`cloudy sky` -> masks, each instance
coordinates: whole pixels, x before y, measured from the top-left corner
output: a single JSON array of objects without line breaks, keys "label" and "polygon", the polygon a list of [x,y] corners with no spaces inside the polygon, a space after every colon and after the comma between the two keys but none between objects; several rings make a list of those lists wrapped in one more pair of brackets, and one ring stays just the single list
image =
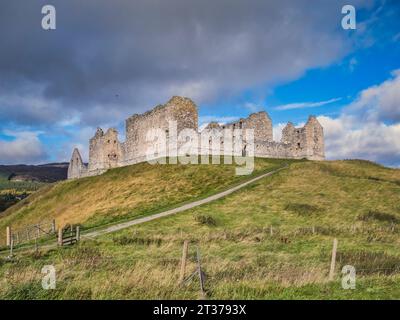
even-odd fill
[{"label": "cloudy sky", "polygon": [[[0,164],[25,163],[39,163],[69,160],[73,148],[78,145],[87,161],[87,145],[97,126],[119,128],[123,140],[124,119],[130,115],[148,110],[157,104],[166,102],[172,95],[184,95],[192,98],[199,106],[200,121],[204,123],[213,120],[222,122],[245,116],[254,111],[267,110],[275,124],[275,138],[279,140],[279,130],[288,120],[301,125],[310,114],[317,115],[325,128],[328,159],[363,158],[394,166],[400,166],[400,4],[398,0],[279,0],[137,0],[133,1],[115,0],[1,0],[0,5]],[[357,30],[344,30],[341,26],[342,6],[350,3],[357,9]],[[46,31],[41,28],[42,7],[48,3],[56,8],[56,30]]]}]

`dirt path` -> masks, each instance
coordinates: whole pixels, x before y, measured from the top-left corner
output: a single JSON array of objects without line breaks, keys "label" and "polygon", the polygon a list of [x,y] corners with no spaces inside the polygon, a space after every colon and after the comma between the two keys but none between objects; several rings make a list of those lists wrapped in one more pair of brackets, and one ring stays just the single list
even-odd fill
[{"label": "dirt path", "polygon": [[208,197],[200,200],[189,203],[179,207],[156,214],[152,215],[113,225],[104,229],[91,232],[85,234],[80,237],[83,238],[93,238],[101,235],[110,233],[114,232],[131,227],[132,226],[140,224],[171,215],[194,208],[214,201],[220,199],[257,181],[273,174],[288,167],[286,166],[259,176],[240,184],[227,190]]}]

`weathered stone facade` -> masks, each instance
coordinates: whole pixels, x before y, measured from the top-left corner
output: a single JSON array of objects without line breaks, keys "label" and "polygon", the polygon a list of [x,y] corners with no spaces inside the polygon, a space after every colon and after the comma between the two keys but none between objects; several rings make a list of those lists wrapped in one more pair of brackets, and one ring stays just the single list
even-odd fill
[{"label": "weathered stone facade", "polygon": [[[254,130],[254,155],[258,157],[287,158],[318,160],[324,160],[324,139],[323,128],[315,117],[311,116],[303,128],[296,128],[291,122],[283,129],[281,142],[273,142],[273,132],[272,121],[266,112],[253,113],[247,118],[243,118],[233,123],[222,125],[212,122],[204,129],[209,140],[205,149],[201,142],[201,135],[198,131],[198,117],[197,106],[188,98],[179,97],[175,96],[164,105],[159,105],[152,110],[140,115],[135,114],[126,120],[126,141],[121,143],[118,139],[118,132],[114,129],[109,129],[105,134],[102,129],[98,128],[94,137],[90,139],[89,156],[89,163],[87,167],[83,162],[78,150],[74,150],[68,172],[69,179],[101,174],[111,168],[123,166],[146,161],[146,151],[154,145],[153,140],[147,138],[150,129],[157,130],[162,133],[168,142],[188,128],[195,132],[197,136],[188,138],[184,141],[177,141],[173,150],[167,142],[167,154],[171,156],[177,154],[179,148],[186,143],[192,143],[197,154],[208,154],[217,150],[221,154],[225,154],[223,142],[219,140],[228,129],[241,129],[241,138],[246,136],[246,129]],[[246,140],[244,142],[242,154],[246,154]],[[175,129],[170,126],[171,122],[177,124]],[[174,129],[178,132],[170,132]]]}]

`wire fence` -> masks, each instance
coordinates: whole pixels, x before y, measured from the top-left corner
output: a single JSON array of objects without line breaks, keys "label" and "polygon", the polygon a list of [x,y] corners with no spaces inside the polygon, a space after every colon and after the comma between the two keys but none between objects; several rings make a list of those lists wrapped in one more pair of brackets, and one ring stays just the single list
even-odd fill
[{"label": "wire fence", "polygon": [[31,225],[18,229],[10,231],[11,235],[11,240],[14,246],[17,245],[27,243],[33,240],[38,240],[43,237],[51,235],[55,235],[56,233],[55,220],[49,221],[43,221],[40,223]]}]

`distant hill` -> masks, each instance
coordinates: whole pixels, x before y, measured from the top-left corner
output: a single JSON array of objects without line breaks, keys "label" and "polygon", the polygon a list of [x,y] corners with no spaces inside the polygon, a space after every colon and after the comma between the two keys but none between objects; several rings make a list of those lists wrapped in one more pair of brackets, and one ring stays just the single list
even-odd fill
[{"label": "distant hill", "polygon": [[51,164],[35,165],[0,165],[0,176],[7,179],[11,181],[25,181],[44,182],[49,183],[67,179],[68,163],[49,163]]}]

